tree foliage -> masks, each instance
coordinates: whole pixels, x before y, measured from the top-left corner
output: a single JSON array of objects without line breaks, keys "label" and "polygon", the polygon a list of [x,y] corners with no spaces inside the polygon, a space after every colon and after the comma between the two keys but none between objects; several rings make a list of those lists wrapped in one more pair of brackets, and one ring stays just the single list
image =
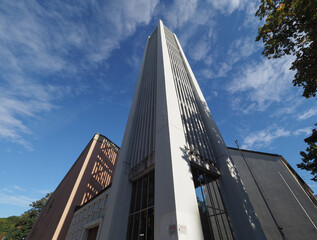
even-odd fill
[{"label": "tree foliage", "polygon": [[[294,86],[303,87],[303,96],[307,98],[316,97],[317,87],[317,0],[261,0],[261,4],[255,15],[265,20],[263,26],[258,29],[258,35],[256,39],[258,41],[262,40],[264,44],[264,49],[262,53],[265,57],[272,58],[279,58],[285,55],[294,55],[294,60],[290,69],[296,71],[293,81]],[[296,165],[300,168],[310,171],[314,176],[312,180],[317,181],[317,153],[316,140],[317,136],[316,129],[313,129],[312,135],[304,140],[308,145],[306,152],[301,151],[302,159],[302,163]]]},{"label": "tree foliage", "polygon": [[261,0],[261,4],[256,14],[261,19],[265,19],[264,25],[258,29],[258,35],[256,39],[258,41],[262,39],[264,44],[263,55],[269,58],[278,58],[284,55],[294,55],[295,59],[292,64],[291,69],[296,71],[293,81],[294,86],[299,86],[304,87],[303,96],[307,98],[316,96],[317,86],[317,0]]},{"label": "tree foliage", "polygon": [[17,216],[11,216],[7,218],[0,218],[0,240],[6,235],[6,233],[10,232],[11,231],[15,228],[15,224],[19,217]]},{"label": "tree foliage", "polygon": [[[303,152],[299,153],[301,154],[303,158],[302,159],[303,162],[299,164],[297,164],[298,167],[305,170],[311,171],[311,173],[314,177],[312,179],[313,181],[317,181],[317,144],[316,146],[317,140],[317,130],[313,128],[312,135],[304,140],[309,146],[307,147],[306,152],[301,151]],[[315,124],[316,125],[317,127],[317,124]]]},{"label": "tree foliage", "polygon": [[50,193],[45,196],[45,197],[30,204],[31,208],[25,212],[19,217],[14,216],[6,218],[5,217],[4,223],[5,221],[7,227],[1,228],[0,229],[0,238],[1,240],[4,235],[6,240],[16,240],[26,238],[36,220],[40,213],[40,212],[52,194]]}]

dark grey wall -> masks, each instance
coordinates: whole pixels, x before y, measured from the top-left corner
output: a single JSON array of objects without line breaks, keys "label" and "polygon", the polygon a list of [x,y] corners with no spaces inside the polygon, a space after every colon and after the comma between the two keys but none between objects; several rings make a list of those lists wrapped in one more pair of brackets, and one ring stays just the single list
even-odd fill
[{"label": "dark grey wall", "polygon": [[248,151],[229,148],[229,152],[241,178],[264,231],[268,239],[286,239],[290,240],[307,239],[317,239],[317,208],[308,195],[313,196],[306,192],[300,182],[283,161],[281,156],[277,155]]}]

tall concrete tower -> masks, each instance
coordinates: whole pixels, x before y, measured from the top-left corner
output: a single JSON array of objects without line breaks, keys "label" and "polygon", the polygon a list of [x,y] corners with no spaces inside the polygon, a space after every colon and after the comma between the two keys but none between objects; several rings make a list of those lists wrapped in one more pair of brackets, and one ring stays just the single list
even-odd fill
[{"label": "tall concrete tower", "polygon": [[266,239],[263,231],[230,157],[226,146],[213,118],[183,51],[176,36],[160,22],[147,41],[144,55],[130,112],[111,190],[107,205],[106,216],[101,226],[100,235],[105,239],[188,239],[193,240],[204,239]]}]

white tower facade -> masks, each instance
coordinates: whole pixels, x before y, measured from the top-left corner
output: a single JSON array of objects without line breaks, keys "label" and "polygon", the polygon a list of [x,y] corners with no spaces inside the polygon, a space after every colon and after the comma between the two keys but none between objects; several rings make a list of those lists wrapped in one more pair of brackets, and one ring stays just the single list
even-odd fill
[{"label": "white tower facade", "polygon": [[160,22],[147,41],[144,55],[130,112],[111,190],[107,205],[106,214],[101,226],[99,235],[104,239],[221,239],[266,239],[263,231],[226,147],[183,51],[176,36]]}]

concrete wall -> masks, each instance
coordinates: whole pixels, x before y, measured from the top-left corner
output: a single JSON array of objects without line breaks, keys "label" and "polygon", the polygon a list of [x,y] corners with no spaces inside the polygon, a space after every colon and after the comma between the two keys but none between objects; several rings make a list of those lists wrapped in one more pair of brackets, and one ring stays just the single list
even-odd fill
[{"label": "concrete wall", "polygon": [[111,183],[111,180],[113,175],[119,148],[103,136],[98,134],[96,134],[86,147],[54,192],[42,210],[37,220],[28,236],[28,239],[36,240],[51,239],[65,239],[69,227],[73,216],[74,211],[76,206],[81,205],[86,202]]},{"label": "concrete wall", "polygon": [[187,146],[178,103],[175,85],[173,79],[173,75],[166,42],[163,23],[160,20],[158,28],[158,43],[157,84],[157,92],[156,107],[157,111],[156,120],[155,173],[155,203],[154,240],[165,239],[203,239],[203,235],[193,180],[188,159],[185,152]]},{"label": "concrete wall", "polygon": [[290,240],[305,239],[317,239],[317,209],[315,203],[309,198],[313,195],[309,191],[305,190],[306,186],[294,175],[281,156],[277,155],[242,150],[240,153],[239,150],[230,148],[229,151],[233,160],[234,164],[243,183],[263,229],[267,239],[286,239]]},{"label": "concrete wall", "polygon": [[[86,240],[87,238],[89,229],[93,228],[97,226],[101,227],[100,226],[106,213],[108,199],[111,189],[109,188],[100,194],[90,201],[85,204],[79,209],[75,211],[73,218],[66,237],[67,240],[80,240],[78,239]],[[100,234],[100,230],[97,235],[97,239]]]}]

